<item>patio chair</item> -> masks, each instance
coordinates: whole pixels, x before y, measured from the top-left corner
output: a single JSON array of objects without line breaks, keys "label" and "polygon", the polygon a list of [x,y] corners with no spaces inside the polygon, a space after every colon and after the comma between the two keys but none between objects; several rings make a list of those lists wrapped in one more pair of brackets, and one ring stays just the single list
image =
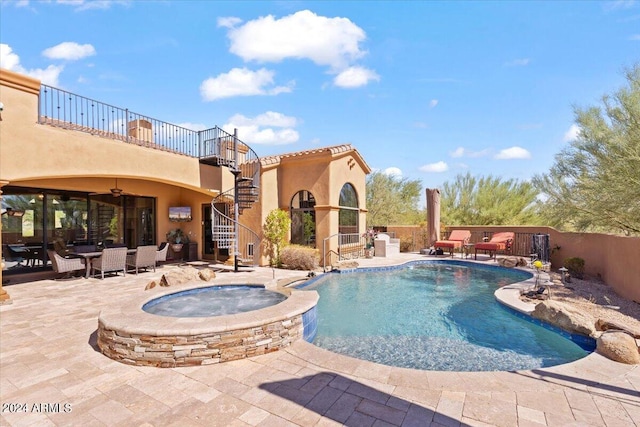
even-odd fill
[{"label": "patio chair", "polygon": [[169,245],[168,242],[162,242],[159,248],[156,252],[156,261],[157,263],[166,261],[168,249]]},{"label": "patio chair", "polygon": [[138,270],[141,269],[153,268],[154,273],[156,268],[157,247],[154,244],[149,246],[138,246],[135,254],[127,255],[126,260],[127,267],[135,270],[136,275],[138,274]]},{"label": "patio chair", "polygon": [[456,248],[460,248],[462,251],[462,247],[469,242],[472,233],[468,230],[453,230],[449,236],[446,240],[440,240],[435,242],[434,247],[443,249],[448,248],[451,256],[453,257],[453,253]]},{"label": "patio chair", "polygon": [[489,259],[496,258],[496,252],[501,251],[508,253],[511,251],[511,247],[515,236],[515,232],[499,232],[494,234],[488,242],[481,242],[475,244],[475,258],[477,261],[477,256],[478,250],[484,251],[485,253],[489,253]]},{"label": "patio chair", "polygon": [[104,274],[106,273],[115,272],[117,276],[117,272],[122,271],[124,276],[126,276],[126,267],[127,247],[122,247],[120,248],[107,248],[102,251],[102,255],[92,260],[91,265],[92,275],[95,275],[96,270],[101,271],[101,278],[104,279]]},{"label": "patio chair", "polygon": [[53,269],[56,273],[61,274],[65,273],[64,278],[70,278],[73,272],[81,270],[85,270],[85,265],[83,260],[79,258],[66,258],[60,255],[54,250],[47,250],[48,257],[51,261]]}]

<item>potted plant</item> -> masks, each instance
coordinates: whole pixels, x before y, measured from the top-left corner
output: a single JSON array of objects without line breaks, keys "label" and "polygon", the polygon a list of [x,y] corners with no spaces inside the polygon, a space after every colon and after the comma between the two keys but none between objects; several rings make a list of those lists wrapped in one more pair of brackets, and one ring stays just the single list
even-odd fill
[{"label": "potted plant", "polygon": [[171,246],[174,253],[179,253],[182,251],[183,245],[189,242],[189,239],[182,229],[177,228],[169,231],[166,235],[167,240]]}]

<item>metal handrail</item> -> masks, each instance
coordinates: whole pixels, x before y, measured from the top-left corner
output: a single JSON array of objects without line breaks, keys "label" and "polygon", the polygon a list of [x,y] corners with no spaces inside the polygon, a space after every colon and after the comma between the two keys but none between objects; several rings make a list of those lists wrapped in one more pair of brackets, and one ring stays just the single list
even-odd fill
[{"label": "metal handrail", "polygon": [[228,202],[228,199],[233,190],[229,190],[213,199],[211,203],[212,211],[212,240],[218,242],[218,247],[224,249],[228,249],[233,251],[233,255],[244,262],[250,261],[252,266],[257,266],[261,257],[261,240],[259,235],[252,230],[216,208],[215,204],[221,202]]},{"label": "metal handrail", "polygon": [[[350,259],[355,258],[360,258],[364,256],[364,250],[367,243],[367,239],[358,233],[337,233],[323,239],[323,271],[326,271],[326,262],[327,254],[335,253],[338,257],[339,261],[346,259],[345,253],[348,253]],[[334,250],[327,251],[326,246],[327,242],[334,237],[338,237],[338,247],[337,254]]]}]

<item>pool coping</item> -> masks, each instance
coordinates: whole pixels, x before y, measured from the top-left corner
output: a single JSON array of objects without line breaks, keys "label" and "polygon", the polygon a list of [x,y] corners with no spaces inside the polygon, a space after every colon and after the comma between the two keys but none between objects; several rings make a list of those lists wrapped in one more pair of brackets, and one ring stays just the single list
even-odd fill
[{"label": "pool coping", "polygon": [[[267,288],[269,284],[251,283],[252,284],[190,282],[177,288],[171,288],[133,300],[127,304],[109,307],[101,310],[97,321],[107,329],[115,329],[128,334],[164,336],[173,335],[193,335],[228,331],[230,326],[246,329],[260,326],[267,322],[278,322],[294,316],[301,315],[316,305],[319,298],[317,292],[299,291],[292,289],[286,300],[272,306],[243,313],[210,317],[196,317],[190,318],[161,316],[145,312],[142,308],[149,301],[169,295],[194,289],[211,287],[248,285],[249,286],[263,286]],[[269,290],[286,294],[276,289],[270,288]]]}]

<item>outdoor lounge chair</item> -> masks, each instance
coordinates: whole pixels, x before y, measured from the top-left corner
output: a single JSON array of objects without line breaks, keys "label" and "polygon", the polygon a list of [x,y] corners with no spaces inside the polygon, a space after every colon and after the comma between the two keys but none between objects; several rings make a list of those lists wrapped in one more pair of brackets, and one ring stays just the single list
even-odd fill
[{"label": "outdoor lounge chair", "polygon": [[515,236],[515,232],[499,232],[494,234],[488,242],[475,243],[475,258],[477,261],[477,254],[478,250],[484,251],[489,254],[490,260],[492,257],[495,259],[497,251],[502,251],[506,253],[510,252],[513,241]]},{"label": "outdoor lounge chair", "polygon": [[101,256],[92,260],[91,265],[92,274],[95,274],[96,269],[100,271],[103,280],[105,272],[115,272],[122,271],[126,277],[126,267],[127,247],[122,247],[120,248],[108,248],[103,250]]},{"label": "outdoor lounge chair", "polygon": [[453,257],[453,253],[456,248],[462,249],[463,245],[467,244],[471,236],[471,232],[468,230],[453,230],[447,240],[440,240],[435,242],[434,247],[443,249],[448,248],[451,256]]},{"label": "outdoor lounge chair", "polygon": [[85,265],[82,259],[78,258],[66,258],[59,255],[56,251],[52,250],[47,250],[48,256],[51,261],[52,265],[54,271],[59,274],[66,273],[65,277],[69,278],[74,271],[85,270]]},{"label": "outdoor lounge chair", "polygon": [[135,254],[127,255],[127,266],[135,270],[136,275],[138,274],[138,270],[142,268],[146,269],[151,267],[155,273],[156,265],[157,248],[154,244],[149,246],[138,246]]},{"label": "outdoor lounge chair", "polygon": [[156,263],[163,262],[165,262],[167,258],[167,254],[169,245],[168,242],[162,242],[159,248],[156,252]]}]

